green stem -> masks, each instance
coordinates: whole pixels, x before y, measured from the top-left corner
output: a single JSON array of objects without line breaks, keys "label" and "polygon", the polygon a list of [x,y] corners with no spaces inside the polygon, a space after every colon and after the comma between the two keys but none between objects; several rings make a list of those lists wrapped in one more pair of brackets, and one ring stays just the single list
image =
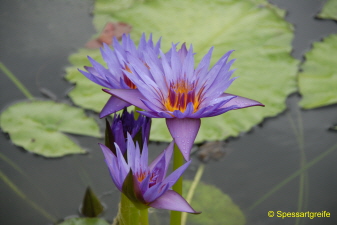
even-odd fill
[{"label": "green stem", "polygon": [[140,114],[139,115],[139,111],[138,113],[137,110],[140,111],[142,111],[142,109],[136,106],[135,105],[134,114],[134,118],[137,120]]},{"label": "green stem", "polygon": [[[173,171],[182,166],[184,162],[184,158],[177,145],[175,143],[174,150],[173,167]],[[171,211],[171,218],[170,225],[180,225],[181,223],[181,221],[182,213],[178,211]],[[183,185],[183,177],[181,176],[175,184],[172,189],[178,193],[178,194],[182,195]]]},{"label": "green stem", "polygon": [[147,222],[149,221],[148,218],[148,208],[144,208],[146,209],[141,209],[140,212],[140,217],[139,224],[142,225],[146,225],[150,224]]},{"label": "green stem", "polygon": [[42,215],[46,218],[54,223],[58,220],[53,216],[40,207],[34,202],[27,197],[5,174],[3,174],[1,170],[0,173],[0,179],[4,181],[17,195],[27,202],[36,210]]},{"label": "green stem", "polygon": [[148,208],[146,207],[140,209],[135,206],[122,192],[121,195],[121,201],[119,207],[119,211],[117,217],[114,222],[113,225],[117,224],[120,225],[148,225]]},{"label": "green stem", "polygon": [[300,169],[295,172],[289,176],[273,188],[267,193],[253,204],[248,210],[252,210],[256,207],[273,194],[281,188],[292,180],[320,161],[328,155],[337,149],[337,144],[336,144],[324,152],[319,155],[304,166]]},{"label": "green stem", "polygon": [[0,64],[0,68],[7,76],[16,86],[28,99],[33,100],[34,98],[33,96],[24,86],[15,76],[1,61]]},{"label": "green stem", "polygon": [[[204,171],[204,168],[205,166],[202,162],[199,166],[193,181],[190,187],[186,197],[186,201],[189,203],[191,203],[193,196],[195,192],[196,188],[199,183],[201,178]],[[181,224],[184,225],[186,224],[187,218],[188,213],[182,213],[182,217]]]}]

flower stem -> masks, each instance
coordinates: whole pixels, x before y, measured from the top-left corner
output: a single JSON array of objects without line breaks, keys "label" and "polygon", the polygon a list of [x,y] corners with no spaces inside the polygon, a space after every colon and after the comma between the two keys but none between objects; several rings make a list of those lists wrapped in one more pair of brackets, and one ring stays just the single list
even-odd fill
[{"label": "flower stem", "polygon": [[136,110],[141,111],[143,110],[138,107],[136,105],[135,107],[134,111],[135,109],[134,114],[134,118],[137,120],[139,116],[139,112],[136,112],[138,111]]},{"label": "flower stem", "polygon": [[[189,203],[191,203],[193,196],[195,192],[196,188],[199,183],[201,178],[204,171],[205,164],[201,163],[198,168],[197,172],[191,185],[188,192],[186,197],[186,201]],[[182,216],[182,220],[181,225],[185,225],[187,220],[187,213],[183,213]]]},{"label": "flower stem", "polygon": [[[141,214],[139,209],[122,193],[121,194],[121,200],[119,213],[118,218],[119,225],[146,225],[149,223],[143,223],[143,219],[144,221],[146,219],[141,218],[140,214]],[[145,215],[142,215],[142,217],[145,217]],[[144,214],[145,214],[145,212],[141,213]],[[145,211],[146,210],[147,213],[147,209],[144,210]]]},{"label": "flower stem", "polygon": [[150,224],[148,222],[148,208],[143,209],[139,210],[140,212],[140,216],[139,225],[146,225]]},{"label": "flower stem", "polygon": [[33,100],[34,98],[33,96],[24,86],[15,76],[1,61],[0,64],[0,68],[7,76],[16,86],[28,99]]},{"label": "flower stem", "polygon": [[[173,167],[173,171],[183,165],[184,161],[183,155],[181,153],[177,145],[175,143],[174,150]],[[171,211],[171,216],[170,225],[180,225],[181,223],[181,217],[182,213],[178,211]],[[183,177],[181,176],[175,184],[172,189],[178,193],[178,194],[182,195],[183,181]]]}]

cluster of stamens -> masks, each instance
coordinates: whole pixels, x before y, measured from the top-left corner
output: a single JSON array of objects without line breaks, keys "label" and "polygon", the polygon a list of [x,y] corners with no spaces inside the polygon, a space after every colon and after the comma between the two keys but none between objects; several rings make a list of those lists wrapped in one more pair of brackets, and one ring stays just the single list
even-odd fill
[{"label": "cluster of stamens", "polygon": [[182,79],[177,82],[171,82],[169,86],[169,90],[167,98],[164,101],[164,106],[167,110],[172,112],[176,110],[183,112],[186,110],[188,103],[192,102],[193,104],[193,112],[196,112],[199,108],[199,106],[202,100],[202,97],[204,88],[201,88],[198,92],[196,89],[197,82],[190,83],[185,80],[186,79]]}]

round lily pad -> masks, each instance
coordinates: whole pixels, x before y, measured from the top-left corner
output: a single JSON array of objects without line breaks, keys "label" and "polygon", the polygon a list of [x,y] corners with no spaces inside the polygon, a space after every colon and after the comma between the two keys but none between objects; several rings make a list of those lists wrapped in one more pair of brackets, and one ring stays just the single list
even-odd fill
[{"label": "round lily pad", "polygon": [[330,19],[337,20],[337,0],[328,0],[324,5],[322,11],[316,16],[323,19]]},{"label": "round lily pad", "polygon": [[[127,4],[114,2],[114,6],[108,7],[109,1],[105,0],[97,0],[95,4],[94,26],[100,31],[108,21],[121,21],[132,25],[133,29],[131,33],[132,38],[137,43],[143,32],[148,35],[152,32],[154,41],[162,37],[162,51],[167,51],[172,43],[185,42],[189,45],[193,44],[197,64],[210,47],[215,46],[212,61],[212,65],[224,54],[228,51],[234,49],[235,51],[231,56],[237,59],[232,68],[238,69],[233,75],[239,77],[226,92],[256,100],[266,105],[266,108],[256,107],[232,111],[216,117],[202,119],[201,128],[195,142],[201,142],[205,140],[222,140],[230,136],[236,136],[241,132],[247,131],[267,117],[275,116],[286,109],[285,101],[288,95],[296,90],[295,78],[298,68],[298,61],[290,56],[293,34],[293,27],[283,19],[284,12],[263,0],[250,1],[244,0],[209,0],[183,1],[173,0],[131,1]],[[171,141],[172,138],[168,131],[164,120],[154,118],[150,138],[159,141]],[[84,96],[73,92],[69,93],[76,105],[82,97],[98,99],[94,93]],[[75,66],[81,68],[89,63],[84,55],[81,67],[78,60]],[[79,60],[81,54],[88,51],[80,50],[76,55]],[[78,79],[87,79],[77,72]],[[92,106],[81,104],[81,107],[87,108]],[[93,83],[97,90],[102,88]],[[100,51],[96,50],[94,57],[98,55]],[[80,80],[75,87],[80,88]],[[102,109],[104,102],[98,110]]]},{"label": "round lily pad", "polygon": [[18,145],[31,152],[47,157],[60,157],[68,154],[81,153],[85,153],[85,151],[67,136],[64,133],[76,134],[97,137],[101,136],[99,128],[94,119],[86,116],[83,109],[73,107],[66,104],[53,102],[54,101],[39,101],[26,101],[17,103],[12,105],[3,111],[0,116],[0,125],[3,131],[9,133],[10,137],[14,144]]},{"label": "round lily pad", "polygon": [[302,67],[302,72],[299,73],[299,89],[302,96],[302,99],[300,103],[301,107],[308,109],[320,107],[337,103],[337,57],[333,57],[337,54],[337,34],[326,37],[322,42],[317,42],[313,44],[311,51],[307,52],[305,56],[306,60],[301,67]]},{"label": "round lily pad", "polygon": [[[245,216],[238,206],[234,203],[229,196],[225,194],[219,189],[217,187],[200,182],[197,187],[193,196],[194,196],[190,203],[195,210],[203,212],[201,214],[195,215],[189,214],[187,218],[187,224],[192,225],[222,225],[226,224],[235,225],[244,225],[246,222]],[[186,193],[191,185],[192,181],[184,181],[184,193]]]}]

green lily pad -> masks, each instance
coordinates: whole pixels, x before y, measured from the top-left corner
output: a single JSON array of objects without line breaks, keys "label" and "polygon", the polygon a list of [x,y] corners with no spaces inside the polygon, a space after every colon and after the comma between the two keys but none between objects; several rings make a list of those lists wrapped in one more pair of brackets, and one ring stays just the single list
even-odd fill
[{"label": "green lily pad", "polygon": [[328,0],[324,5],[322,11],[316,16],[323,19],[330,19],[337,20],[337,0]]},{"label": "green lily pad", "polygon": [[301,67],[303,71],[299,73],[299,89],[302,96],[303,97],[300,103],[300,106],[307,109],[315,108],[337,103],[337,57],[333,57],[337,55],[337,34],[326,37],[322,42],[315,42],[311,51],[307,52],[305,56],[306,60]]},{"label": "green lily pad", "polygon": [[106,221],[102,219],[96,218],[71,218],[57,225],[108,225],[110,224]]},{"label": "green lily pad", "polygon": [[101,137],[98,125],[93,118],[86,116],[83,110],[61,103],[56,103],[52,101],[24,101],[12,105],[3,111],[0,116],[0,124],[3,131],[9,133],[10,136],[13,143],[24,148],[29,151],[46,157],[58,157],[70,154],[86,152],[62,132],[67,133],[92,136],[95,137]]},{"label": "green lily pad", "polygon": [[[202,213],[198,215],[194,215],[188,214],[187,220],[189,225],[221,225],[225,224],[236,225],[242,225],[246,223],[245,217],[243,213],[237,205],[233,202],[229,196],[225,194],[219,189],[217,187],[200,182],[197,187],[195,191],[193,199],[190,203],[196,211],[201,211]],[[187,193],[192,181],[184,181],[184,193]]]},{"label": "green lily pad", "polygon": [[[222,140],[230,136],[236,136],[241,132],[247,131],[267,117],[275,116],[286,109],[285,101],[288,95],[296,90],[295,76],[298,69],[298,61],[290,56],[293,33],[292,26],[283,19],[284,11],[262,0],[212,0],[180,1],[176,0],[128,1],[128,4],[115,2],[114,6],[108,7],[110,1],[104,0],[96,0],[95,7],[94,24],[99,32],[108,21],[121,21],[132,25],[133,29],[131,36],[137,42],[144,31],[148,35],[152,33],[155,41],[162,36],[162,47],[164,51],[168,50],[172,42],[187,42],[188,45],[192,43],[196,54],[196,61],[198,63],[211,46],[215,47],[212,59],[212,65],[224,54],[228,51],[234,49],[233,57],[238,59],[232,68],[238,68],[234,75],[239,77],[228,90],[228,93],[236,94],[262,102],[266,107],[256,107],[232,111],[216,117],[203,119],[201,128],[195,142],[201,142],[205,140]],[[70,95],[75,104],[100,111],[106,102],[101,103],[102,98],[98,99],[94,90],[85,96],[75,93],[75,89]],[[168,131],[164,119],[154,119],[150,139],[158,141],[171,141],[171,136]],[[88,51],[80,50],[75,57],[71,56],[70,62],[76,59],[76,68],[81,68],[85,65],[89,65],[85,55]],[[84,76],[77,72],[76,79],[78,79],[76,86],[84,92],[90,88],[80,86]],[[89,98],[82,102],[100,102],[101,106],[94,107],[80,103],[79,98]],[[96,58],[100,50],[90,50],[92,55]],[[97,85],[92,83],[93,88],[102,89]]]}]

